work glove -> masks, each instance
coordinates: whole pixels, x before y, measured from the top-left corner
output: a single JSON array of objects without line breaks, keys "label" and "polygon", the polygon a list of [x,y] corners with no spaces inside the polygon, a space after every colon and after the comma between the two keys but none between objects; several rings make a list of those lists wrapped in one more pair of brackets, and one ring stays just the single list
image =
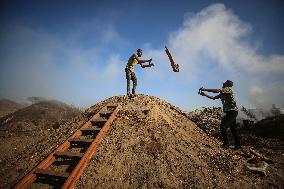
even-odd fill
[{"label": "work glove", "polygon": [[205,96],[205,93],[202,91],[201,91],[198,93],[202,96]]}]

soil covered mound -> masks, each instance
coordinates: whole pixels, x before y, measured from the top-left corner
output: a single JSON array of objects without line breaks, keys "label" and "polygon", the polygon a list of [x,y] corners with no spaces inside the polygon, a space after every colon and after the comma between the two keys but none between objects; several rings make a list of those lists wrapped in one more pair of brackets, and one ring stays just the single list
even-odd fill
[{"label": "soil covered mound", "polygon": [[[283,140],[284,132],[283,122],[284,115],[279,115],[277,116],[269,117],[259,121],[254,124],[246,125],[238,125],[237,131],[239,134],[241,142],[243,146],[243,151],[250,149],[258,152],[267,159],[270,159],[270,163],[267,169],[268,173],[265,177],[261,177],[257,174],[250,174],[250,176],[253,180],[258,181],[257,184],[260,188],[284,188],[284,138]],[[220,114],[221,108],[219,107],[211,107],[192,111],[188,115],[195,124],[207,133],[221,141],[220,130],[219,126],[222,118]],[[228,134],[231,144],[233,144],[233,138],[229,129],[228,130]]]},{"label": "soil covered mound", "polygon": [[188,117],[200,128],[205,132],[212,136],[217,137],[215,138],[221,139],[220,132],[220,126],[222,117],[221,115],[221,111],[222,111],[221,107],[208,107],[210,108],[205,108],[200,110],[198,109],[188,113]]},{"label": "soil covered mound", "polygon": [[0,188],[9,188],[35,166],[57,146],[63,141],[82,124],[86,121],[85,117],[81,116],[81,111],[66,104],[56,101],[42,101],[17,111],[1,118],[0,119]]},{"label": "soil covered mound", "polygon": [[0,117],[2,117],[9,114],[14,112],[20,109],[26,107],[23,105],[7,99],[0,99]]},{"label": "soil covered mound", "polygon": [[77,188],[255,188],[254,184],[244,168],[244,161],[240,155],[232,153],[228,150],[221,148],[221,143],[213,137],[208,135],[191,121],[184,112],[163,100],[152,96],[142,95],[138,95],[131,99],[120,96],[110,98],[90,108],[86,113],[97,112],[99,108],[107,104],[117,104],[121,106],[119,114],[102,142],[93,156],[87,168],[77,184]]},{"label": "soil covered mound", "polygon": [[[154,188],[279,188],[282,177],[274,174],[272,179],[263,182],[267,177],[257,173],[253,173],[246,169],[247,157],[246,150],[225,149],[221,147],[221,142],[201,129],[191,120],[189,115],[178,108],[156,97],[144,95],[138,95],[132,99],[125,96],[115,96],[105,100],[91,107],[82,114],[62,123],[59,128],[37,129],[27,129],[27,132],[20,132],[8,131],[11,135],[6,135],[1,138],[0,167],[0,188],[9,188],[27,173],[45,157],[84,123],[106,105],[120,105],[120,111],[103,140],[96,150],[83,174],[77,183],[76,188]],[[269,166],[267,171],[274,173],[276,168]]]},{"label": "soil covered mound", "polygon": [[283,141],[284,143],[284,114],[282,114],[280,115],[268,117],[256,123],[249,128],[245,128],[242,130],[246,130],[246,132],[254,134],[254,135],[266,138],[276,138]]},{"label": "soil covered mound", "polygon": [[58,101],[53,100],[49,101],[42,101],[19,110],[15,112],[4,117],[0,118],[0,130],[7,130],[11,132],[24,132],[29,130],[38,129],[46,129],[60,126],[59,124],[62,120],[71,119],[82,112],[78,109]]}]

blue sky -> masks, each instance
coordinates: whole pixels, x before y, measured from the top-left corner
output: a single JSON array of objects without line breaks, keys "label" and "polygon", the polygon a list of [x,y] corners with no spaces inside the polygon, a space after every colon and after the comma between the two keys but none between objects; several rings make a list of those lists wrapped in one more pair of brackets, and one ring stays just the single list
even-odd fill
[{"label": "blue sky", "polygon": [[[136,68],[136,74],[138,78],[138,88],[136,92],[157,96],[166,100],[186,110],[190,110],[206,106],[220,105],[220,101],[212,101],[196,94],[199,87],[217,88],[221,87],[223,81],[230,79],[235,82],[234,90],[238,99],[238,104],[249,107],[264,106],[269,106],[273,103],[284,108],[284,40],[283,36],[284,8],[282,1],[197,1],[97,1],[1,1],[0,16],[0,98],[8,98],[18,101],[23,101],[30,96],[39,96],[56,99],[79,106],[89,107],[99,101],[111,96],[124,94],[126,89],[124,67],[129,57],[138,48],[142,48],[144,53],[143,58],[147,59],[152,57],[156,67],[146,69]],[[179,73],[172,72],[163,49],[165,44],[169,47],[181,69]]]}]

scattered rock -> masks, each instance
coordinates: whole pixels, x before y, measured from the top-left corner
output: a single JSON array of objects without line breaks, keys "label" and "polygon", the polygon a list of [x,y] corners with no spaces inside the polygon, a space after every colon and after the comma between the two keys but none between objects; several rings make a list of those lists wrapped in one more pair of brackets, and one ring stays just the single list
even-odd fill
[{"label": "scattered rock", "polygon": [[60,128],[60,124],[57,120],[52,126],[53,129],[57,129]]},{"label": "scattered rock", "polygon": [[251,171],[257,172],[263,174],[265,176],[267,175],[267,171],[266,170],[268,166],[268,164],[267,163],[263,161],[256,163],[248,163],[250,162],[249,160],[246,164],[246,168]]}]

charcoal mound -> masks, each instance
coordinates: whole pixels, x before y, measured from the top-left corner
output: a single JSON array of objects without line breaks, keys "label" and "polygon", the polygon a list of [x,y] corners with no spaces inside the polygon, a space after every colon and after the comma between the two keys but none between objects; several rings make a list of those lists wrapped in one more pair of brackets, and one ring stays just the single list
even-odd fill
[{"label": "charcoal mound", "polygon": [[233,155],[227,150],[220,148],[221,143],[212,136],[207,134],[189,119],[186,113],[181,110],[177,107],[167,102],[156,97],[144,95],[138,95],[134,98],[127,98],[124,96],[116,96],[108,99],[88,109],[85,114],[94,114],[103,106],[109,104],[115,104],[120,105],[121,109],[117,117],[106,136],[93,156],[87,168],[77,184],[77,188],[238,188],[241,186],[245,188],[254,188],[252,180],[246,176],[246,172],[243,168],[244,162],[239,155]]},{"label": "charcoal mound", "polygon": [[256,136],[260,136],[266,138],[274,138],[282,140],[284,143],[284,114],[280,114],[282,115],[272,116],[261,120],[253,125],[248,131],[249,132],[256,135]]},{"label": "charcoal mound", "polygon": [[[284,142],[283,138],[284,134],[283,125],[283,115],[274,116],[268,117],[253,124],[247,125],[239,123],[237,128],[243,148],[244,154],[246,154],[245,150],[253,149],[256,151],[260,152],[261,155],[273,161],[273,164],[269,164],[269,175],[260,179],[258,175],[250,174],[250,177],[258,181],[256,184],[259,188],[283,188],[284,178],[284,169],[283,165],[284,161],[283,154],[284,156]],[[205,132],[219,140],[222,141],[220,135],[219,126],[222,118],[220,114],[221,108],[219,107],[210,107],[208,108],[198,109],[188,113],[188,115],[192,121]],[[228,134],[231,145],[234,142],[231,133],[228,128]]]}]

